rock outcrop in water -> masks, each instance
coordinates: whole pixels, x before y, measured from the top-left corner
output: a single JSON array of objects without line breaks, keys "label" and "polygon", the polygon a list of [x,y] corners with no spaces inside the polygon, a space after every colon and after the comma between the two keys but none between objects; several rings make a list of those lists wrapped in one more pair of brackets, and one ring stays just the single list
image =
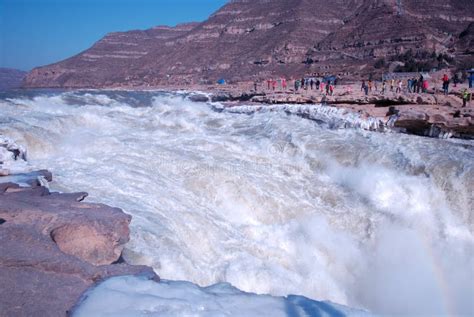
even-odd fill
[{"label": "rock outcrop in water", "polygon": [[0,135],[0,176],[7,176],[10,174],[10,170],[7,168],[5,168],[5,164],[8,168],[9,165],[13,164],[18,161],[26,161],[27,153],[25,148],[17,144],[12,140],[8,138],[4,137]]},{"label": "rock outcrop in water", "polygon": [[446,138],[454,137],[468,139],[474,139],[474,110],[472,106],[462,107],[461,99],[456,96],[459,92],[454,91],[452,95],[447,96],[437,93],[409,94],[397,94],[393,93],[365,95],[354,87],[350,88],[352,93],[347,92],[348,86],[337,89],[334,95],[325,95],[313,90],[308,90],[297,93],[285,91],[263,91],[250,93],[236,89],[229,89],[218,91],[209,96],[195,93],[188,97],[195,102],[224,102],[226,108],[230,109],[242,103],[249,105],[244,112],[266,111],[269,105],[286,105],[288,110],[296,110],[295,113],[308,118],[307,113],[299,111],[298,105],[327,105],[344,112],[350,112],[363,119],[372,118],[368,121],[376,120],[372,123],[352,124],[350,126],[359,126],[369,130],[382,131],[393,128],[398,131],[423,136]]},{"label": "rock outcrop in water", "polygon": [[0,166],[4,162],[10,160],[17,160],[19,159],[26,160],[26,156],[27,156],[25,148],[16,144],[14,141],[8,138],[4,137],[0,135]]},{"label": "rock outcrop in water", "polygon": [[84,193],[66,194],[52,193],[37,182],[39,174],[50,179],[50,173],[43,172],[20,175],[19,180],[32,184],[32,187],[21,187],[11,182],[3,183],[5,179],[0,177],[0,278],[2,285],[0,289],[0,316],[66,316],[87,289],[108,277],[123,275],[144,275],[151,279],[159,280],[151,268],[142,266],[132,266],[125,263],[113,264],[121,261],[121,252],[125,244],[129,239],[129,225],[131,217],[125,214],[119,209],[100,204],[96,204],[81,202],[88,195]]},{"label": "rock outcrop in water", "polygon": [[222,78],[232,81],[248,81],[275,76],[300,76],[305,73],[336,74],[342,77],[355,77],[381,71],[373,67],[379,58],[390,59],[411,49],[415,52],[426,53],[450,53],[463,58],[472,59],[464,47],[469,44],[469,24],[474,22],[474,2],[470,0],[366,0],[362,1],[346,0],[329,1],[313,0],[233,0],[215,13],[206,22],[181,25],[174,27],[159,27],[143,31],[134,31],[108,34],[89,49],[62,62],[34,69],[26,78],[25,87],[134,87],[204,84]]}]

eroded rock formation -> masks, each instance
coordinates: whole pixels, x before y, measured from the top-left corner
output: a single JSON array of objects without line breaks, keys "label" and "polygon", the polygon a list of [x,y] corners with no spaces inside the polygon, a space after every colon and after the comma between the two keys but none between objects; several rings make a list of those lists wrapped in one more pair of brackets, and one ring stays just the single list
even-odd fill
[{"label": "eroded rock formation", "polygon": [[325,1],[317,0],[233,0],[216,12],[206,22],[180,25],[174,28],[159,27],[143,31],[134,31],[109,34],[86,51],[59,63],[35,69],[26,77],[25,87],[120,87],[199,84],[213,82],[222,77],[230,81],[248,81],[276,76],[300,76],[305,73],[336,74],[342,77],[355,77],[373,72],[377,58],[394,56],[410,50],[441,53],[449,51],[454,54],[464,54],[469,41],[469,24],[474,22],[474,2],[470,0],[366,0],[362,1],[348,0]]},{"label": "eroded rock formation", "polygon": [[191,95],[190,99],[198,102],[217,101],[224,103],[224,108],[231,108],[240,104],[248,105],[256,111],[264,110],[269,105],[288,105],[288,107],[299,105],[321,104],[331,106],[337,109],[345,109],[362,117],[378,119],[385,128],[369,126],[369,130],[383,131],[387,129],[393,129],[410,134],[433,137],[448,138],[452,137],[470,139],[474,139],[474,107],[462,107],[462,100],[455,95],[427,94],[397,94],[393,93],[365,95],[352,86],[351,93],[340,89],[333,95],[327,95],[311,90],[297,93],[277,91],[277,92],[266,91],[250,93],[232,89],[217,91],[209,97],[198,93]]},{"label": "eroded rock formation", "polygon": [[[140,266],[132,266],[125,263],[113,264],[120,261],[121,252],[125,244],[129,239],[129,231],[128,227],[131,217],[125,214],[119,209],[103,205],[81,202],[88,195],[84,193],[69,194],[50,193],[47,188],[39,186],[21,187],[13,183],[0,183],[0,278],[2,286],[0,290],[0,316],[66,316],[86,290],[105,278],[118,275],[145,275],[151,279],[159,280],[151,268]],[[31,182],[34,186],[35,175],[29,175]]]}]

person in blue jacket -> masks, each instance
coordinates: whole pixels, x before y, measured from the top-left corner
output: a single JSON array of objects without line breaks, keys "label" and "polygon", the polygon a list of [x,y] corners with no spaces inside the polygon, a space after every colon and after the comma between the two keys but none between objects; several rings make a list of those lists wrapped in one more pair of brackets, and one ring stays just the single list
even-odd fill
[{"label": "person in blue jacket", "polygon": [[469,73],[469,88],[473,88],[474,76],[474,70],[471,70]]}]

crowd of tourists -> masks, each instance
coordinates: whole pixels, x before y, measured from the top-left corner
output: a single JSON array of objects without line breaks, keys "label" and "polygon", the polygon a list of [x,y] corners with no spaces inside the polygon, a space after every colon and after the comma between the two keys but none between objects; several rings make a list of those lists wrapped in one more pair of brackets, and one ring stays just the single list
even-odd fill
[{"label": "crowd of tourists", "polygon": [[[404,93],[427,93],[430,86],[429,81],[421,73],[419,78],[415,77],[403,80],[401,79],[391,79],[382,81],[380,91],[382,95],[389,91],[397,94]],[[450,79],[447,74],[444,74],[441,81],[441,91],[444,95],[448,95],[450,91],[450,86],[452,82],[455,88],[460,81],[455,76]],[[370,81],[362,81],[361,90],[366,95],[372,92],[378,92],[378,86],[377,82]],[[464,89],[461,93],[464,108],[469,101],[470,101],[472,97],[468,90]],[[438,92],[436,85],[434,87],[434,93]]]},{"label": "crowd of tourists", "polygon": [[[290,86],[286,78],[270,79],[266,80],[266,91],[286,91],[291,90],[296,93],[300,91],[320,91],[329,95],[334,95],[335,86],[337,85],[337,77],[327,78],[307,77],[303,77],[300,79],[290,79]],[[254,91],[258,91],[259,84],[256,80],[254,83]]]},{"label": "crowd of tourists", "polygon": [[[330,96],[334,94],[338,82],[338,78],[334,76],[330,76],[322,78],[314,76],[295,79],[291,77],[290,81],[283,77],[276,79],[270,79],[266,80],[260,89],[272,92],[282,92],[289,91],[296,93],[308,91],[309,92],[313,91]],[[394,93],[396,94],[427,93],[430,88],[430,81],[421,74],[417,77],[413,77],[406,79],[389,78],[381,81],[363,80],[360,89],[362,93],[366,95],[373,94],[379,94]],[[447,74],[444,74],[441,81],[442,85],[438,86],[434,83],[433,89],[436,94],[441,87],[440,92],[446,95],[449,95],[451,85],[456,86],[459,82],[455,77],[449,78]],[[462,92],[463,105],[471,99],[471,95],[465,88]],[[342,86],[345,93],[352,93],[352,85]],[[256,93],[259,89],[259,84],[256,80],[254,83],[254,90]]]},{"label": "crowd of tourists", "polygon": [[363,92],[367,95],[372,92],[380,92],[382,95],[388,92],[401,93],[426,93],[429,88],[429,84],[428,80],[423,77],[421,74],[419,78],[410,78],[406,80],[399,79],[395,79],[383,80],[380,86],[378,85],[377,81],[367,80],[369,81],[362,81],[361,90]]}]

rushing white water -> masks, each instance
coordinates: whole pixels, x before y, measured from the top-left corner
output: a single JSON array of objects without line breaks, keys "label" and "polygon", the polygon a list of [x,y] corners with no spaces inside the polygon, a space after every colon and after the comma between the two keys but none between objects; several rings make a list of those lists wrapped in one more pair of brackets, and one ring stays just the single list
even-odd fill
[{"label": "rushing white water", "polygon": [[51,188],[66,191],[89,191],[91,200],[119,207],[133,215],[131,239],[123,256],[132,263],[151,265],[163,279],[185,280],[204,286],[226,281],[244,291],[277,296],[295,294],[366,309],[380,314],[473,314],[474,282],[474,143],[433,139],[390,133],[377,133],[356,129],[329,129],[335,125],[320,124],[279,110],[246,114],[216,111],[214,106],[190,102],[182,95],[146,92],[27,92],[0,97],[0,134],[8,136],[27,148],[29,161],[35,168],[49,168],[56,177]]}]

